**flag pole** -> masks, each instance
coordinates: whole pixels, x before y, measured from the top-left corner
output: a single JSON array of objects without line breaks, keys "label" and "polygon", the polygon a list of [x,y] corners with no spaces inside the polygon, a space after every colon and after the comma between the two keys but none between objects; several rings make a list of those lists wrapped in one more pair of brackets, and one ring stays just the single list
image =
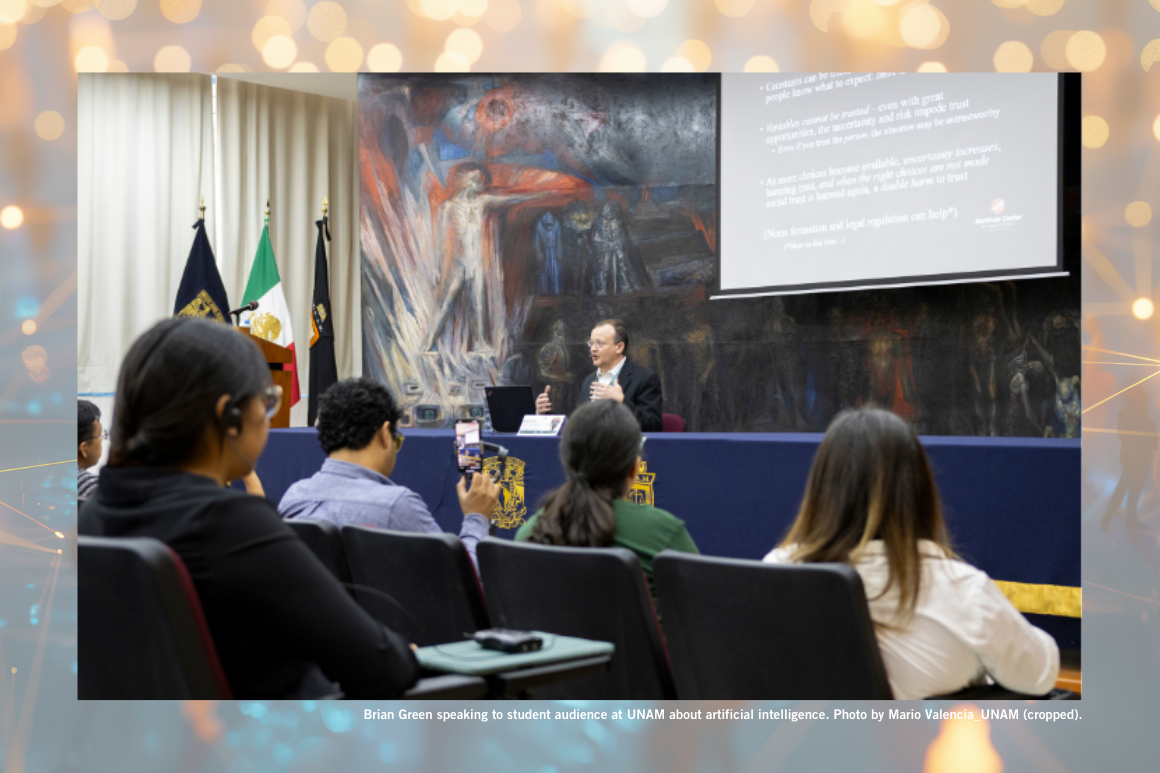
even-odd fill
[{"label": "flag pole", "polygon": [[205,212],[206,208],[204,202],[204,195],[202,195],[199,210],[201,220],[205,220]]},{"label": "flag pole", "polygon": [[270,214],[270,208],[269,199],[267,199],[265,213],[265,221],[267,225]]},{"label": "flag pole", "polygon": [[324,197],[322,207],[322,212],[325,219],[328,211],[328,197]]}]

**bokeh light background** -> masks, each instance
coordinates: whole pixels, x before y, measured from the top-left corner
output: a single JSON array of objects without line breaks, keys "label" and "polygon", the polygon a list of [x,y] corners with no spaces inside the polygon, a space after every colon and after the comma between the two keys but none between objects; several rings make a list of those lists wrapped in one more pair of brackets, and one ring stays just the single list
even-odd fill
[{"label": "bokeh light background", "polygon": [[[1160,371],[1160,316],[1153,313],[1160,273],[1152,270],[1160,205],[1160,0],[698,0],[136,0],[0,0],[0,467],[0,744],[4,771],[113,770],[119,771],[493,770],[553,772],[571,770],[949,770],[940,759],[974,763],[977,770],[1057,772],[1154,768],[1160,673],[1160,501],[1154,481],[1145,490],[1140,529],[1127,531],[1119,518],[1105,535],[1097,524],[1120,473],[1117,391]],[[76,72],[81,71],[400,71],[1083,71],[1083,271],[1085,367],[1083,382],[1084,695],[1079,723],[999,722],[958,732],[937,722],[585,722],[394,723],[362,721],[363,704],[259,703],[76,703],[76,576],[66,538],[75,523],[75,478],[71,460],[76,352]],[[1044,513],[1068,522],[1076,513]]]}]

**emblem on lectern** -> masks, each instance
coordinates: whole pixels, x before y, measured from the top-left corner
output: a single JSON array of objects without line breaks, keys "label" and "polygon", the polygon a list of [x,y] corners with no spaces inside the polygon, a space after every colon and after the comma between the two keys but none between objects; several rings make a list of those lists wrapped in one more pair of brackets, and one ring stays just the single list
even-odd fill
[{"label": "emblem on lectern", "polygon": [[635,503],[652,506],[655,501],[653,483],[657,474],[647,472],[647,462],[642,460],[635,480],[627,495],[627,499]]},{"label": "emblem on lectern", "polygon": [[[501,489],[497,506],[494,515],[497,526],[501,529],[515,529],[524,523],[527,510],[525,499],[524,474],[525,462],[508,456],[503,475],[497,482]],[[498,457],[486,457],[483,466],[484,473],[491,475],[499,471],[499,462]]]},{"label": "emblem on lectern", "polygon": [[251,318],[251,331],[253,335],[273,343],[279,338],[281,331],[281,325],[279,319],[269,312],[265,312]]}]

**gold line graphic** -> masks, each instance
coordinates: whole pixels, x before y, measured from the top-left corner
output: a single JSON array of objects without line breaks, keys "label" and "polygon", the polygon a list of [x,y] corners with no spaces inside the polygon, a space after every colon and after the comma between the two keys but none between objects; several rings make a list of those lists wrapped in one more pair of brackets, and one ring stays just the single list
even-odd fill
[{"label": "gold line graphic", "polygon": [[1082,348],[1098,352],[1123,356],[1126,356],[1151,362],[1160,363],[1160,360],[1127,353],[1108,350],[1091,346],[1084,345]]},{"label": "gold line graphic", "polygon": [[1115,362],[1093,361],[1082,361],[1083,364],[1121,365],[1144,366],[1153,367],[1157,366],[1153,363],[1145,362],[1133,362],[1129,363],[1125,362]]},{"label": "gold line graphic", "polygon": [[40,522],[34,518],[1,501],[0,504],[29,519],[51,532],[60,538],[64,538],[60,532],[53,529]]},{"label": "gold line graphic", "polygon": [[0,470],[0,473],[30,469],[47,466],[72,463],[75,460],[66,460],[57,462],[40,464],[22,467]]},{"label": "gold line graphic", "polygon": [[1128,390],[1160,374],[1160,369],[1158,371],[1133,384],[1094,404],[1084,409],[1081,414],[1085,414],[1089,411],[1110,400]]},{"label": "gold line graphic", "polygon": [[1160,437],[1160,433],[1150,433],[1135,431],[1100,428],[1093,428],[1085,427],[1081,430],[1085,433],[1089,432],[1096,433],[1111,434],[1156,437]]},{"label": "gold line graphic", "polygon": [[1082,580],[1082,583],[1139,600],[1146,602],[1153,605],[1160,606],[1160,601],[1153,599],[1129,593],[1116,589],[1105,586],[1086,580]]}]

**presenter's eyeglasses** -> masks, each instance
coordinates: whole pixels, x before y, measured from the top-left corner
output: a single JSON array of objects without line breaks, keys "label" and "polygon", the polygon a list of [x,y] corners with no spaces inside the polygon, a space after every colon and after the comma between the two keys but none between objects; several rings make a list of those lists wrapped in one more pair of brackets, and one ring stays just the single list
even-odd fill
[{"label": "presenter's eyeglasses", "polygon": [[590,350],[593,349],[601,349],[608,345],[608,343],[603,341],[595,340],[590,340],[587,342],[587,346]]},{"label": "presenter's eyeglasses", "polygon": [[109,431],[105,428],[100,434],[89,437],[80,442],[89,442],[98,439],[104,440],[108,440],[109,436]]},{"label": "presenter's eyeglasses", "polygon": [[405,436],[401,434],[394,434],[393,437],[396,453],[398,453],[402,449],[405,440]]},{"label": "presenter's eyeglasses", "polygon": [[283,391],[281,386],[273,385],[268,387],[256,397],[264,401],[266,418],[273,418],[277,413],[281,405],[283,397]]}]

